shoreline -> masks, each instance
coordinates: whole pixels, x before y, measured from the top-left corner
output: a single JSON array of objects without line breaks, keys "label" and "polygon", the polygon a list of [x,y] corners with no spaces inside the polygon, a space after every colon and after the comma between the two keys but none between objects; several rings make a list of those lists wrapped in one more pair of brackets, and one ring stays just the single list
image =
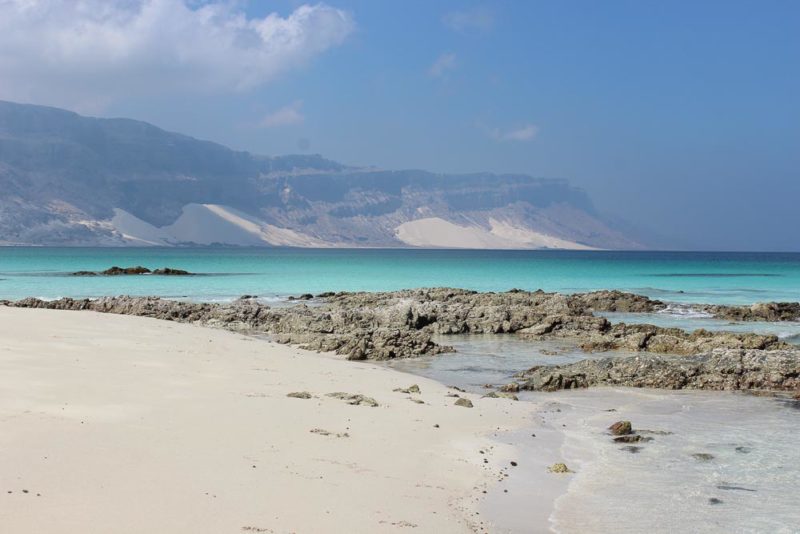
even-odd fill
[{"label": "shoreline", "polygon": [[[217,329],[130,316],[5,308],[0,308],[0,328],[5,346],[0,356],[5,396],[0,407],[4,427],[0,468],[7,486],[0,495],[8,504],[1,507],[0,522],[12,531],[46,530],[50,532],[81,530],[231,532],[247,530],[269,532],[336,530],[398,532],[413,525],[443,532],[481,532],[485,527],[482,491],[493,487],[506,460],[519,452],[490,435],[530,426],[534,405],[459,393],[475,403],[471,410],[453,405],[452,390],[432,380],[360,362],[350,362]],[[354,406],[325,394],[340,391],[374,397],[379,407]],[[422,388],[420,396],[393,392],[414,383]],[[286,398],[286,393],[308,390],[312,399]],[[411,402],[408,396],[417,397],[426,404]]]}]

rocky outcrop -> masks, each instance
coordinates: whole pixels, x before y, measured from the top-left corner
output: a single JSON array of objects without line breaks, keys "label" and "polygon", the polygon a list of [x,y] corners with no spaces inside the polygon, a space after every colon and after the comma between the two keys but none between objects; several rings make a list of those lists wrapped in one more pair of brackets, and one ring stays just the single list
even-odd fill
[{"label": "rocky outcrop", "polygon": [[658,355],[639,355],[634,357],[587,360],[564,366],[536,366],[516,376],[515,387],[526,390],[551,391],[599,386],[617,386],[674,389],[737,390],[767,390],[800,391],[800,356],[796,350],[783,350],[775,351],[753,350],[716,349],[707,354],[685,357]]},{"label": "rocky outcrop", "polygon": [[168,267],[152,270],[143,266],[123,267],[114,266],[101,272],[89,271],[81,271],[73,272],[71,276],[112,276],[135,275],[151,274],[155,275],[176,276],[186,276],[194,274],[184,270],[171,268]]},{"label": "rocky outcrop", "polygon": [[336,352],[354,360],[372,359],[381,360],[440,354],[454,349],[434,342],[435,335],[464,334],[514,334],[533,339],[568,338],[577,340],[586,351],[624,350],[689,355],[700,354],[716,348],[737,349],[782,350],[791,347],[772,336],[699,331],[693,333],[647,325],[613,324],[593,313],[604,310],[651,311],[660,307],[663,303],[623,292],[607,291],[570,295],[516,290],[502,293],[479,293],[474,291],[446,288],[433,288],[380,293],[338,293],[316,298],[314,305],[297,304],[272,308],[253,299],[239,299],[229,304],[192,303],[144,297],[109,297],[92,300],[63,299],[55,301],[27,299],[11,304],[15,306],[72,310],[88,310],[195,323],[235,330],[267,334],[278,342],[295,344],[307,349]]},{"label": "rocky outcrop", "polygon": [[771,322],[788,321],[800,321],[800,302],[771,302],[767,303],[758,303],[748,306],[705,305],[700,307],[701,310],[711,314],[718,318],[736,321],[767,321]]}]

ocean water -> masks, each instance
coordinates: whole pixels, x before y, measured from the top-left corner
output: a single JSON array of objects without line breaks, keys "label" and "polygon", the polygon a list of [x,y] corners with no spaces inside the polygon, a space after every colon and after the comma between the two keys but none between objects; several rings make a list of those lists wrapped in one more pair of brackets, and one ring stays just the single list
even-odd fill
[{"label": "ocean water", "polygon": [[[800,301],[800,253],[687,253],[675,252],[505,251],[374,249],[201,248],[13,248],[0,248],[0,298],[15,299],[30,296],[46,298],[70,297],[91,297],[122,294],[149,295],[210,301],[230,300],[244,294],[256,294],[268,300],[298,293],[346,290],[389,290],[419,287],[445,286],[495,291],[517,288],[569,292],[603,289],[622,289],[673,302],[742,303],[776,300]],[[202,274],[194,277],[71,277],[69,273],[80,270],[103,270],[113,265],[179,268]]]}]

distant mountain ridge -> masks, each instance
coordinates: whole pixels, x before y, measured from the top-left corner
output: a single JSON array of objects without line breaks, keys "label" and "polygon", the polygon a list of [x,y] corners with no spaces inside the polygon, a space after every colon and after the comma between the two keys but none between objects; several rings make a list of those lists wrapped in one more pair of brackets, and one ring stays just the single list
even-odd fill
[{"label": "distant mountain ridge", "polygon": [[0,101],[0,245],[149,245],[172,246],[199,244],[328,247],[400,247],[630,249],[642,246],[608,225],[597,213],[586,194],[562,181],[518,175],[473,174],[445,175],[418,170],[393,171],[348,167],[317,155],[259,156],[160,129],[147,123],[126,119],[96,119],[59,109]]}]

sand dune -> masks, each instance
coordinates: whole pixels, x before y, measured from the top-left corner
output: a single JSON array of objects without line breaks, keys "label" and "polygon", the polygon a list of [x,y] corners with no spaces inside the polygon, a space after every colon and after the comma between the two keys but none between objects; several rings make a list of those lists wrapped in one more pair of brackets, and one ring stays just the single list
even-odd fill
[{"label": "sand dune", "polygon": [[183,207],[181,216],[172,224],[164,227],[156,227],[121,209],[115,209],[115,215],[111,222],[115,229],[131,242],[148,245],[168,245],[180,243],[194,243],[200,245],[208,245],[218,243],[247,246],[263,245],[313,247],[328,247],[330,244],[290,229],[276,227],[256,218],[229,207],[212,204],[189,204]]},{"label": "sand dune", "polygon": [[489,230],[478,226],[469,226],[459,225],[437,217],[429,217],[406,222],[398,226],[396,230],[397,238],[408,245],[420,247],[486,249],[526,249],[549,248],[583,250],[591,250],[592,247],[540,233],[526,228],[519,228],[507,222],[491,219]]}]

